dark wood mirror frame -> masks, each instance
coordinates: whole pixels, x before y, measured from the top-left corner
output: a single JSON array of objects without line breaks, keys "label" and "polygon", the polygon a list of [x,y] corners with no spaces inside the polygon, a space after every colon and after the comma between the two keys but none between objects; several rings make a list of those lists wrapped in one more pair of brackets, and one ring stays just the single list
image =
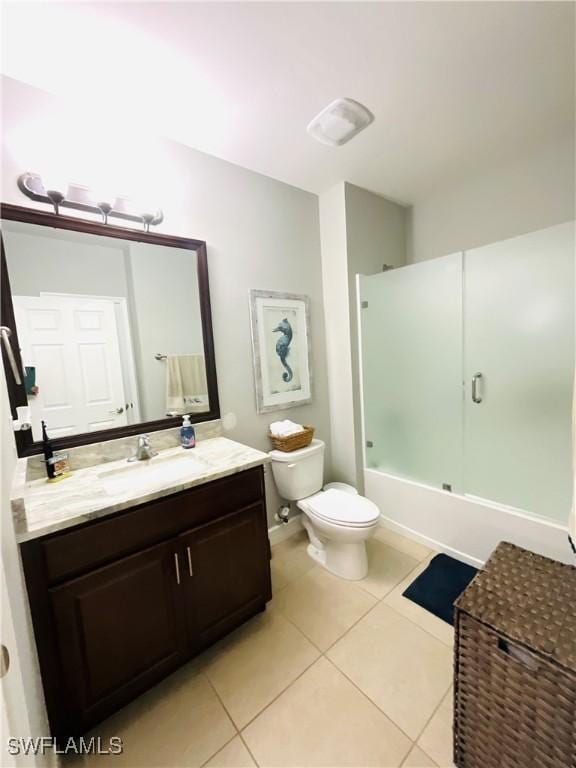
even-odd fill
[{"label": "dark wood mirror frame", "polygon": [[[204,413],[194,415],[192,421],[196,423],[220,418],[210,301],[206,245],[204,241],[142,231],[74,218],[20,206],[1,204],[0,209],[1,220],[18,221],[53,228],[196,251],[197,260],[199,296],[209,402],[209,410]],[[61,438],[56,438],[52,441],[55,449],[62,449],[180,426],[183,417],[177,416],[94,432],[82,433]],[[1,325],[9,327],[12,332],[12,347],[21,376],[24,383],[23,368],[19,348],[11,291],[3,240],[1,244],[0,306],[1,312]],[[24,384],[17,385],[3,346],[2,355],[9,396],[12,417],[16,419],[16,407],[24,406],[28,403]],[[33,442],[32,429],[14,432],[19,456],[29,456],[42,452],[42,442]]]}]

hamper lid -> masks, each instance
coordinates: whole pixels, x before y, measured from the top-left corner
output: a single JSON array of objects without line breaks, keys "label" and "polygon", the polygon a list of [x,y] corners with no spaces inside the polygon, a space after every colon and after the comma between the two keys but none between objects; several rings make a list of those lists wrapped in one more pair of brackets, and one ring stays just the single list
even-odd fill
[{"label": "hamper lid", "polygon": [[468,614],[503,635],[547,656],[568,669],[576,671],[576,568],[534,553],[507,542],[501,542],[467,588],[455,603],[457,609]]}]

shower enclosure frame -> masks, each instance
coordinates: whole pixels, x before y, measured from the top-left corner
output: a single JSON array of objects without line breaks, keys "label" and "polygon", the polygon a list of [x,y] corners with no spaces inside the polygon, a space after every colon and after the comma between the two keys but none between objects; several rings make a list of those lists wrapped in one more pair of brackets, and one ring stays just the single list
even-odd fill
[{"label": "shower enclosure frame", "polygon": [[[360,354],[359,376],[363,464],[366,495],[379,504],[386,524],[445,551],[452,552],[475,564],[481,563],[500,539],[507,538],[573,564],[570,552],[565,545],[566,527],[562,514],[551,518],[525,507],[501,499],[476,493],[465,482],[464,472],[461,484],[448,482],[446,487],[419,477],[404,476],[385,467],[370,466],[373,448],[367,446],[367,440],[373,440],[373,431],[366,423],[370,409],[367,405],[365,329],[367,304],[364,280],[387,280],[389,273],[368,277],[357,275],[356,280],[356,296],[359,316],[358,343]],[[466,356],[466,270],[474,260],[487,259],[492,251],[514,247],[524,238],[543,236],[555,227],[478,249],[398,268],[398,274],[406,269],[417,270],[424,265],[450,258],[460,259],[462,264],[462,378],[461,385],[462,407],[462,454],[466,450],[467,423],[471,408],[482,408],[484,399],[481,387],[486,380],[480,365],[471,372],[471,363]],[[574,259],[572,248],[569,272],[570,314],[570,369],[572,379],[574,370]],[[568,242],[574,242],[573,221],[562,225],[570,230]],[[569,503],[567,498],[565,512],[567,522]],[[543,319],[533,312],[533,321]]]}]

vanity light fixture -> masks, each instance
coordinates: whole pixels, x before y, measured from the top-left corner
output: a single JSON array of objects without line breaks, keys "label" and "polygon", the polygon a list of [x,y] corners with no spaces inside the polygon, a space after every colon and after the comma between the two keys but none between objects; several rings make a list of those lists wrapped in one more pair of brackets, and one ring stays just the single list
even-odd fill
[{"label": "vanity light fixture", "polygon": [[18,186],[22,193],[32,200],[47,203],[53,206],[56,214],[60,214],[60,209],[64,207],[89,213],[101,214],[104,224],[108,224],[108,219],[112,217],[144,224],[144,229],[147,233],[151,226],[160,224],[163,220],[163,212],[159,209],[152,213],[137,214],[129,212],[126,198],[119,197],[112,203],[108,201],[96,202],[89,202],[92,198],[87,188],[76,185],[69,185],[66,193],[59,189],[46,189],[40,175],[28,172],[21,174],[18,178]]},{"label": "vanity light fixture", "polygon": [[65,198],[63,194],[56,190],[48,189],[46,191],[46,195],[54,206],[54,211],[57,216],[59,213],[59,206],[63,203]]},{"label": "vanity light fixture", "polygon": [[108,217],[112,210],[112,204],[105,202],[99,202],[96,204],[102,215],[104,224],[108,224]]},{"label": "vanity light fixture", "polygon": [[144,230],[149,233],[150,225],[153,223],[154,219],[154,214],[148,213],[144,213],[140,215],[144,224]]}]

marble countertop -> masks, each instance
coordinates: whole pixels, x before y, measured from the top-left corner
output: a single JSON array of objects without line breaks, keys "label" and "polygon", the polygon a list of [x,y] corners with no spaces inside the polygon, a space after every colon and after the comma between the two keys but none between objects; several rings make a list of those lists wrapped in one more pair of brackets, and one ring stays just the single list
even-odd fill
[{"label": "marble countertop", "polygon": [[185,450],[180,447],[164,450],[150,460],[128,463],[125,459],[76,470],[68,477],[57,483],[49,483],[44,479],[26,481],[26,459],[21,459],[18,463],[11,501],[16,537],[20,543],[92,520],[269,462],[268,454],[223,437],[216,437],[199,441],[194,449]]}]

